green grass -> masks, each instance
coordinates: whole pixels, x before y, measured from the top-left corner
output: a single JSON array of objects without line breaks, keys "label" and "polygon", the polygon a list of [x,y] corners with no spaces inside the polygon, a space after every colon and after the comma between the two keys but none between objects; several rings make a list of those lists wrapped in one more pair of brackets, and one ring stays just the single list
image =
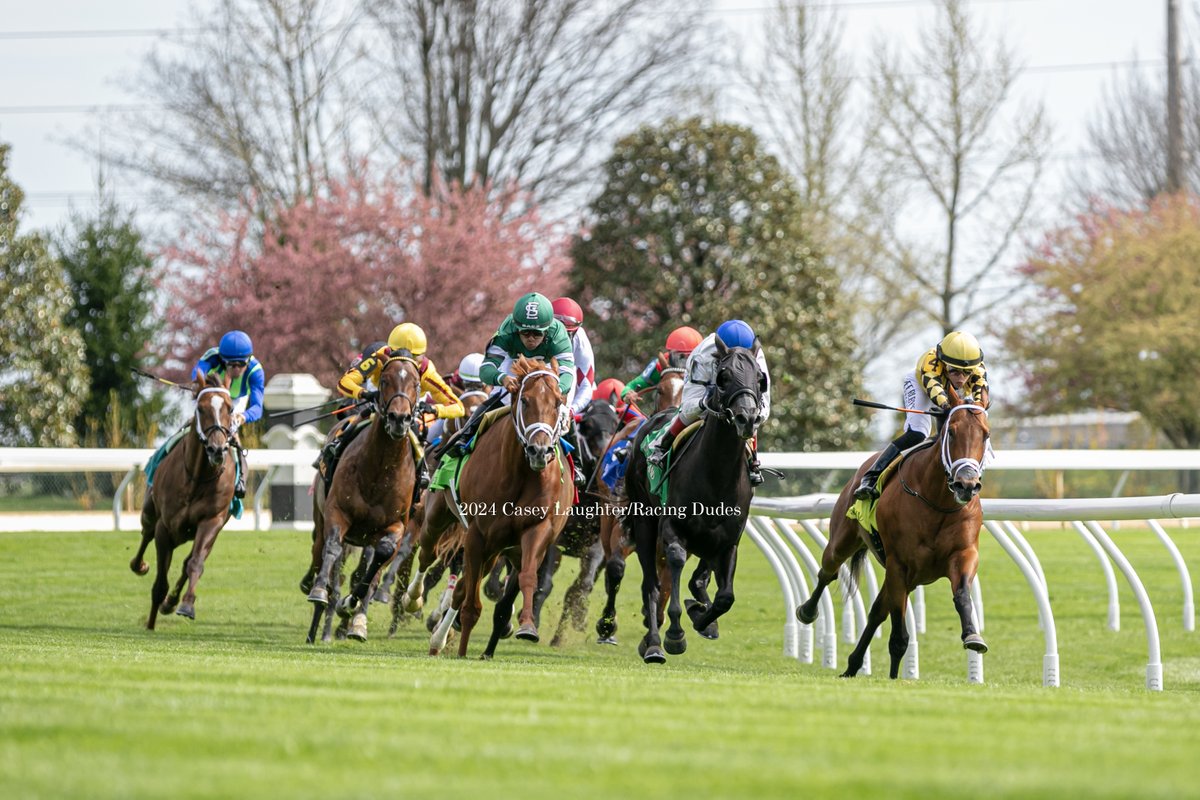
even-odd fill
[{"label": "green grass", "polygon": [[[309,607],[295,586],[307,558],[307,533],[223,533],[201,582],[195,623],[171,615],[152,634],[143,629],[152,577],[136,578],[127,568],[136,534],[0,534],[0,797],[224,797],[403,796],[561,798],[592,797],[1171,797],[1192,795],[1198,777],[1194,732],[1200,719],[1200,640],[1180,628],[1180,583],[1161,545],[1144,529],[1113,531],[1156,603],[1165,665],[1164,693],[1145,691],[1146,640],[1139,613],[1123,584],[1122,631],[1105,629],[1104,582],[1094,556],[1073,532],[1054,529],[1028,533],[1045,566],[1058,628],[1063,688],[1041,688],[1042,639],[1034,604],[1021,575],[985,532],[982,567],[989,652],[984,687],[965,684],[965,661],[945,581],[928,588],[928,633],[921,638],[920,681],[887,681],[885,640],[872,647],[876,676],[840,681],[832,671],[782,658],[782,601],[772,573],[747,539],[738,575],[736,603],[715,643],[689,635],[690,651],[661,667],[645,667],[635,655],[638,566],[630,564],[623,593],[621,647],[602,648],[581,634],[563,649],[503,641],[496,662],[428,658],[425,629],[413,624],[392,641],[382,637],[385,609],[373,608],[371,642],[304,646]],[[542,629],[547,640],[576,563],[567,562]],[[1193,569],[1200,569],[1200,533],[1178,530],[1176,539]],[[490,602],[472,639],[471,654],[480,653],[490,629]],[[839,642],[838,662],[843,669],[849,646]]]}]

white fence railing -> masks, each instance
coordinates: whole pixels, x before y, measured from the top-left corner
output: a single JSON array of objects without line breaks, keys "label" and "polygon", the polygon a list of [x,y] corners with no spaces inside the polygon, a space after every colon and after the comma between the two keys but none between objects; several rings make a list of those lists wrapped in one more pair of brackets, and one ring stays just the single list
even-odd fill
[{"label": "white fence railing", "polygon": [[[1113,563],[1128,582],[1139,605],[1147,639],[1146,688],[1162,690],[1162,659],[1155,611],[1137,573],[1097,520],[1144,520],[1166,548],[1175,565],[1183,587],[1183,627],[1188,633],[1195,630],[1193,590],[1189,570],[1176,545],[1156,520],[1200,516],[1200,495],[1175,494],[1166,496],[1067,500],[984,500],[985,527],[1022,572],[1034,596],[1044,637],[1043,686],[1057,687],[1060,683],[1056,628],[1045,577],[1036,553],[1013,523],[1017,521],[1068,521],[1100,559],[1108,589],[1108,627],[1119,630],[1120,611]],[[809,597],[809,585],[816,582],[817,560],[800,538],[801,530],[821,552],[826,539],[813,520],[829,519],[837,495],[822,494],[793,498],[756,498],[746,533],[767,558],[781,586],[785,605],[784,654],[812,664],[814,637],[822,644],[822,666],[837,668],[837,615],[828,594],[823,595],[817,620],[811,625],[800,624],[794,617],[795,604]],[[879,590],[871,568],[864,570],[867,598],[859,592],[846,599],[842,614],[846,642],[854,642],[865,621],[865,611]],[[910,645],[903,664],[905,677],[918,677],[917,635],[924,632],[923,590],[914,591],[908,614]],[[968,650],[967,676],[970,682],[983,683],[983,656]],[[978,577],[972,589],[977,621],[982,631],[984,621],[982,593]],[[870,670],[869,650],[863,668]]]}]

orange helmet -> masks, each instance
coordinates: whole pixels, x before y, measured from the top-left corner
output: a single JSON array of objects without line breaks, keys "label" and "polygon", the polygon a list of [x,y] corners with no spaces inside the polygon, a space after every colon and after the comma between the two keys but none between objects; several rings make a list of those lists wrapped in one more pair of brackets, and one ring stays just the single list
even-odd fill
[{"label": "orange helmet", "polygon": [[572,299],[567,297],[561,297],[554,300],[552,304],[554,317],[563,323],[569,333],[573,333],[581,326],[584,316],[580,305]]},{"label": "orange helmet", "polygon": [[619,399],[625,388],[625,384],[620,380],[613,378],[607,378],[600,382],[596,387],[593,394],[594,398],[605,400],[615,404]]},{"label": "orange helmet", "polygon": [[666,349],[670,351],[677,351],[688,355],[703,341],[703,336],[695,329],[689,326],[684,326],[676,329],[669,334],[666,340]]}]

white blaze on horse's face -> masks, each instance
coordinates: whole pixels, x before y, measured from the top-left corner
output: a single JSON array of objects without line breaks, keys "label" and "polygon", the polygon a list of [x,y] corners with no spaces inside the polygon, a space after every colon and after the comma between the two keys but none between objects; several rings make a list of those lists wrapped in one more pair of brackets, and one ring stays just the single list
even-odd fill
[{"label": "white blaze on horse's face", "polygon": [[[197,434],[203,443],[208,461],[214,466],[224,461],[232,438],[232,431],[225,423],[222,413],[229,402],[229,391],[223,387],[206,387],[196,395],[195,426]],[[212,423],[206,425],[201,418],[201,408],[205,403],[205,395],[209,395],[207,401],[212,413]],[[219,433],[219,441],[214,441]]]},{"label": "white blaze on horse's face", "polygon": [[[986,411],[982,406],[971,404],[952,406],[945,423],[946,431],[942,438],[941,455],[949,487],[957,503],[963,506],[979,494],[988,434],[986,422]],[[964,412],[968,415],[976,412],[982,416],[981,425],[965,431],[955,431],[966,426],[953,424],[954,417],[957,412]]]}]

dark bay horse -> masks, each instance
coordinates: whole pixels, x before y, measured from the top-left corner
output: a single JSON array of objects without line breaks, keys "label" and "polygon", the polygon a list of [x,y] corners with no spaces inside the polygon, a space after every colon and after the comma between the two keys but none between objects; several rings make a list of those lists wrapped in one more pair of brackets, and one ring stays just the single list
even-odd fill
[{"label": "dark bay horse", "polygon": [[884,488],[875,508],[879,540],[884,551],[880,554],[859,522],[845,516],[854,501],[853,492],[875,457],[865,462],[843,489],[833,509],[828,542],[812,595],[795,610],[799,621],[810,624],[816,618],[819,598],[845,561],[851,558],[851,574],[855,580],[868,548],[885,568],[885,577],[843,676],[854,677],[859,671],[874,632],[890,613],[890,678],[896,678],[910,639],[904,619],[909,595],[915,587],[948,577],[961,624],[963,647],[984,654],[988,648],[976,629],[969,589],[978,568],[978,536],[982,522],[982,510],[978,497],[989,432],[985,407],[966,402],[948,385],[952,406],[932,445],[908,454]]},{"label": "dark bay horse", "polygon": [[[137,575],[146,575],[149,566],[142,560],[151,538],[155,541],[157,569],[146,628],[154,631],[158,613],[174,613],[194,620],[195,591],[207,558],[221,529],[230,517],[235,484],[236,458],[231,457],[233,406],[227,383],[211,372],[205,380],[196,380],[192,388],[195,401],[193,420],[181,443],[166,454],[156,471],[141,514],[142,541],[129,566]],[[177,582],[168,597],[168,573],[174,550],[186,541],[194,541]],[[181,602],[180,595],[185,578],[189,583]]]},{"label": "dark bay horse", "polygon": [[643,617],[648,631],[637,648],[645,663],[662,663],[666,661],[658,616],[661,587],[657,566],[660,551],[665,557],[671,579],[670,596],[667,612],[670,622],[666,635],[666,653],[681,654],[686,650],[686,636],[680,622],[682,609],[679,598],[683,567],[690,553],[711,565],[719,587],[711,603],[693,602],[686,609],[696,631],[704,631],[733,605],[737,551],[753,495],[746,464],[746,448],[760,425],[765,376],[760,375],[754,352],[745,348],[728,348],[717,339],[715,388],[704,414],[706,423],[675,451],[670,469],[666,507],[679,510],[678,514],[648,513],[662,506],[650,484],[645,457],[641,452],[641,444],[648,434],[671,421],[671,412],[657,413],[637,435],[625,483],[631,506],[623,519],[633,536],[642,573]]},{"label": "dark bay horse", "polygon": [[[575,486],[565,460],[559,455],[558,440],[566,428],[568,410],[558,384],[558,364],[552,359],[548,367],[543,362],[522,357],[511,368],[519,383],[510,414],[480,434],[473,454],[463,468],[459,483],[459,497],[469,513],[464,545],[464,569],[453,596],[450,610],[443,618],[431,640],[431,655],[441,651],[455,618],[462,614],[458,656],[465,656],[472,631],[481,614],[480,583],[496,559],[504,556],[517,570],[517,580],[507,580],[503,595],[496,605],[492,635],[483,656],[491,658],[499,638],[508,630],[516,593],[524,595],[516,638],[538,642],[539,634],[533,619],[533,600],[539,565],[566,523],[572,507]],[[425,517],[425,526],[433,534],[450,528],[455,518],[451,502],[442,501],[436,514],[434,497],[430,497]],[[447,489],[432,495],[447,495]]]},{"label": "dark bay horse", "polygon": [[[624,575],[627,557],[633,547],[626,530],[618,521],[617,509],[624,501],[624,485],[619,483],[616,488],[616,494],[603,499],[604,508],[600,518],[600,540],[605,577],[606,604],[596,625],[598,643],[616,645],[617,617],[616,600]],[[657,388],[656,413],[677,409],[681,402],[685,371],[681,354],[673,353],[668,367],[661,372],[661,378]],[[610,448],[633,434],[642,422],[634,420],[630,422],[614,436]]]},{"label": "dark bay horse", "polygon": [[420,396],[419,364],[407,355],[393,355],[386,360],[379,378],[379,395],[370,426],[346,446],[326,495],[324,482],[319,479],[314,494],[315,533],[310,566],[300,586],[308,586],[308,600],[315,607],[307,641],[313,643],[321,614],[330,602],[329,590],[338,581],[334,571],[346,544],[363,547],[362,562],[355,573],[353,584],[338,611],[354,615],[348,636],[361,640],[366,640],[366,598],[378,569],[391,558],[409,517],[416,477],[416,456],[412,439],[415,409]]}]

